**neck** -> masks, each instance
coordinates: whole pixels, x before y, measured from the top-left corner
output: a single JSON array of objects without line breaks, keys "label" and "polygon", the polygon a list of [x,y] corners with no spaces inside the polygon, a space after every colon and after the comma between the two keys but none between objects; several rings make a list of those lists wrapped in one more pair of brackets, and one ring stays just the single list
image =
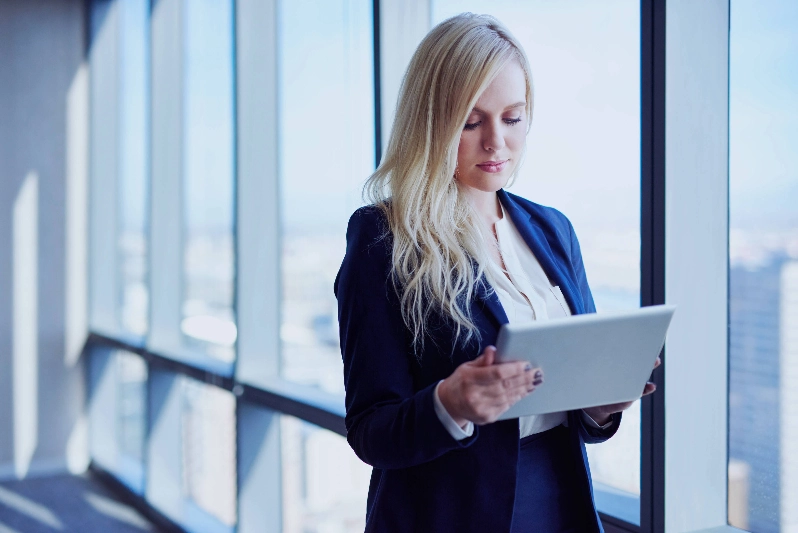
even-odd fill
[{"label": "neck", "polygon": [[496,192],[488,192],[468,187],[466,190],[466,196],[479,215],[482,220],[487,224],[490,229],[495,223],[502,218],[500,202]]}]

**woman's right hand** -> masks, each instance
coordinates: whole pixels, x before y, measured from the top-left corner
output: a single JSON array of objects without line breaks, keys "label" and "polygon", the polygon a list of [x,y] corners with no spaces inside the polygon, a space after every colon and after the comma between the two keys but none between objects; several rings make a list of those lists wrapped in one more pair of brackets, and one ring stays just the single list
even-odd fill
[{"label": "woman's right hand", "polygon": [[472,361],[464,363],[457,367],[452,375],[442,381],[438,389],[438,394],[441,402],[451,417],[463,428],[469,420],[478,426],[494,422],[502,414],[523,397],[535,390],[543,381],[542,371],[525,362],[513,362],[494,364],[497,349],[493,346],[488,346],[480,356]]}]

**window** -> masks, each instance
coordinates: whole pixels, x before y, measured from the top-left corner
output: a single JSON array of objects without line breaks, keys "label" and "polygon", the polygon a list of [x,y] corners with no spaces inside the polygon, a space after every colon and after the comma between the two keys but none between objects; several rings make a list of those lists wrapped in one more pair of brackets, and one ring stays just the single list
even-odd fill
[{"label": "window", "polygon": [[[533,121],[527,141],[526,161],[510,191],[536,202],[555,207],[570,217],[579,238],[586,270],[598,312],[608,312],[640,307],[640,24],[639,3],[628,0],[607,2],[495,2],[434,0],[433,5],[433,24],[464,11],[491,14],[500,20],[521,41],[531,64],[535,100]],[[630,522],[639,524],[640,464],[640,401],[626,412],[619,432],[606,443],[588,448],[598,508]]]},{"label": "window", "polygon": [[135,0],[119,3],[121,25],[119,66],[121,71],[120,102],[120,193],[121,220],[119,238],[121,297],[121,328],[139,335],[147,333],[147,309],[149,293],[146,286],[147,266],[146,212],[147,184],[147,107],[148,93],[147,60],[149,35],[147,29],[148,5],[144,0]]},{"label": "window", "polygon": [[120,227],[118,242],[121,290],[121,325],[124,330],[141,336],[147,333],[148,297],[149,293],[146,283],[148,254],[146,234],[148,185],[146,169],[148,133],[147,127],[148,99],[148,2],[141,0],[128,0],[119,4],[120,14],[120,103],[119,119],[120,151]]},{"label": "window", "polygon": [[121,470],[130,473],[128,477],[136,480],[136,486],[143,486],[143,470],[146,417],[146,399],[147,365],[141,357],[120,350],[115,357],[117,381],[117,405],[116,432],[119,445],[119,455]]},{"label": "window", "polygon": [[147,117],[149,112],[149,53],[148,2],[144,0],[125,0],[116,2],[93,2],[91,22],[92,42],[90,53],[93,74],[91,78],[91,171],[93,176],[91,198],[92,279],[91,322],[94,329],[143,336],[148,332],[149,289],[146,282],[148,274],[147,201],[149,193],[147,170],[149,134]]},{"label": "window", "polygon": [[146,446],[146,471],[145,496],[148,502],[168,518],[189,531],[231,533],[234,529],[237,517],[236,420],[236,400],[230,392],[176,373],[153,366],[148,375],[148,408]]},{"label": "window", "polygon": [[798,335],[798,188],[798,158],[794,149],[798,136],[798,76],[798,37],[793,30],[798,23],[798,10],[792,2],[736,0],[731,1],[730,60],[730,180],[729,291],[729,411],[728,518],[731,525],[759,533],[791,531],[798,527],[798,444]]},{"label": "window", "polygon": [[233,6],[230,0],[183,1],[184,45],[184,73],[183,190],[184,220],[183,266],[184,272],[181,329],[186,346],[226,362],[234,360],[237,333],[233,311],[234,275],[233,201],[234,183],[233,136]]},{"label": "window", "polygon": [[347,222],[353,211],[362,205],[361,187],[375,167],[374,148],[375,143],[372,38],[372,2],[368,0],[339,0],[322,3],[304,0],[279,3],[278,70],[280,162],[279,176],[282,225],[282,269],[281,376],[291,381],[312,385],[333,393],[343,393],[343,372],[338,339],[337,306],[333,291],[333,282],[344,255]]},{"label": "window", "polygon": [[124,351],[96,348],[91,351],[89,370],[89,410],[91,418],[90,439],[91,454],[96,462],[115,475],[133,491],[140,493],[144,491],[145,438],[147,393],[146,389],[148,370],[146,363],[137,355]]},{"label": "window", "polygon": [[307,531],[334,531],[342,533],[362,532],[365,527],[365,510],[371,472],[371,468],[358,459],[343,437],[292,417],[285,416],[281,418],[282,458],[283,528],[284,533],[301,533]]},{"label": "window", "polygon": [[[680,305],[669,336],[665,367],[670,391],[703,390],[703,403],[678,393],[647,399],[641,483],[641,406],[627,410],[620,433],[604,445],[588,446],[599,511],[618,528],[691,531],[720,524],[728,507],[729,522],[756,531],[787,530],[796,523],[796,395],[798,303],[795,158],[788,148],[795,132],[795,40],[784,28],[795,27],[795,9],[788,2],[764,4],[734,0],[732,36],[731,254],[725,248],[726,224],[726,109],[727,18],[723,2],[670,2],[667,15],[649,0],[491,2],[440,0],[403,2],[279,0],[100,0],[91,3],[91,273],[90,438],[93,463],[114,474],[165,516],[191,531],[362,531],[370,469],[354,455],[343,438],[342,373],[332,284],[344,253],[347,218],[362,203],[361,186],[375,167],[375,63],[381,63],[383,125],[394,105],[385,98],[398,84],[398,72],[430,25],[461,11],[490,12],[508,25],[524,45],[532,63],[536,102],[526,164],[511,191],[564,212],[575,225],[599,313],[638,307],[641,298]],[[730,262],[730,338],[729,461],[725,452],[726,364],[726,260]],[[381,6],[381,58],[374,58],[374,6]],[[641,206],[641,154],[647,202]],[[728,465],[729,498],[722,491]],[[650,66],[664,54],[668,65]],[[696,221],[673,215],[694,212]]]},{"label": "window", "polygon": [[180,421],[180,440],[182,444],[182,492],[187,502],[184,521],[198,530],[212,530],[228,531],[236,522],[236,432],[235,399],[231,392],[186,378],[183,381],[182,407]]}]

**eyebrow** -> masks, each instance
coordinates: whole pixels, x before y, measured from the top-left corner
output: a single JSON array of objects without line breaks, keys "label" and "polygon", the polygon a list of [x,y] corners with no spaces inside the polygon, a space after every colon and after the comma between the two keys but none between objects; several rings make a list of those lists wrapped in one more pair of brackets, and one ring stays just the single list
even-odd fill
[{"label": "eyebrow", "polygon": [[[503,110],[506,111],[512,109],[513,109],[526,106],[526,101],[522,101],[508,106]],[[476,113],[486,114],[486,112],[476,107],[472,108],[472,112],[478,112]]]}]

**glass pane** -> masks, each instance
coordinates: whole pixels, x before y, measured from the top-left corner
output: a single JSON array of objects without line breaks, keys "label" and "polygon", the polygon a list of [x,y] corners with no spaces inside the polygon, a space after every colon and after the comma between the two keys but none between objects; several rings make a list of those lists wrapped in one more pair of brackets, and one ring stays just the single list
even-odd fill
[{"label": "glass pane", "polygon": [[233,63],[232,0],[193,0],[184,3],[185,47],[184,81],[185,85],[183,152],[184,156],[184,293],[181,328],[187,347],[197,349],[226,362],[232,362],[237,333],[233,311],[234,277],[233,210],[234,206],[233,115]]},{"label": "glass pane", "polygon": [[[236,436],[235,397],[228,391],[184,377],[181,429],[183,472],[183,492],[188,501],[184,521],[197,526],[190,528],[202,531],[217,530],[204,514],[208,514],[225,526],[232,526],[236,521]],[[205,512],[197,512],[198,508]]]},{"label": "glass pane", "polygon": [[[373,60],[372,55],[372,2],[368,0],[335,0],[327,2],[300,0],[280,3],[279,25],[280,161],[281,210],[283,225],[282,278],[282,376],[290,380],[315,385],[332,392],[343,392],[342,364],[338,343],[337,309],[332,284],[345,252],[345,235],[348,217],[361,203],[361,186],[374,168]],[[303,28],[300,33],[290,28]]]},{"label": "glass pane", "polygon": [[129,461],[134,464],[140,469],[144,459],[145,427],[147,373],[147,365],[141,357],[127,352],[118,352],[116,359],[118,370],[118,414],[117,427],[119,442],[119,450],[123,461]]},{"label": "glass pane", "polygon": [[283,533],[321,533],[325,532],[346,533],[362,532],[365,528],[365,518],[366,502],[371,472],[371,468],[359,460],[343,437],[292,417],[283,416],[281,420],[283,513]]},{"label": "glass pane", "polygon": [[798,4],[785,0],[732,0],[731,5],[730,62],[730,242],[729,300],[730,328],[728,518],[731,525],[759,533],[798,531],[798,378],[798,206],[798,113],[798,33]]},{"label": "glass pane", "polygon": [[148,326],[147,247],[146,235],[148,183],[147,179],[148,111],[148,61],[149,47],[148,16],[149,2],[145,0],[125,0],[118,3],[120,18],[120,37],[119,60],[120,82],[119,140],[120,144],[119,156],[120,186],[119,192],[120,220],[118,240],[120,290],[119,295],[121,328],[138,335],[146,335]]},{"label": "glass pane", "polygon": [[[526,161],[510,191],[538,203],[555,207],[570,217],[579,238],[588,279],[599,313],[639,307],[640,273],[640,24],[639,1],[632,0],[551,2],[542,0],[532,1],[434,0],[433,24],[464,11],[492,14],[505,24],[523,45],[531,64],[534,86],[534,116],[527,142]],[[626,412],[619,432],[605,444],[587,446],[599,509],[634,523],[639,523],[640,463],[640,415],[639,402]]]},{"label": "glass pane", "polygon": [[147,382],[148,370],[145,361],[138,355],[126,351],[95,348],[90,351],[89,370],[89,392],[92,460],[117,477],[134,492],[142,494],[145,488],[144,459],[146,424]]}]

